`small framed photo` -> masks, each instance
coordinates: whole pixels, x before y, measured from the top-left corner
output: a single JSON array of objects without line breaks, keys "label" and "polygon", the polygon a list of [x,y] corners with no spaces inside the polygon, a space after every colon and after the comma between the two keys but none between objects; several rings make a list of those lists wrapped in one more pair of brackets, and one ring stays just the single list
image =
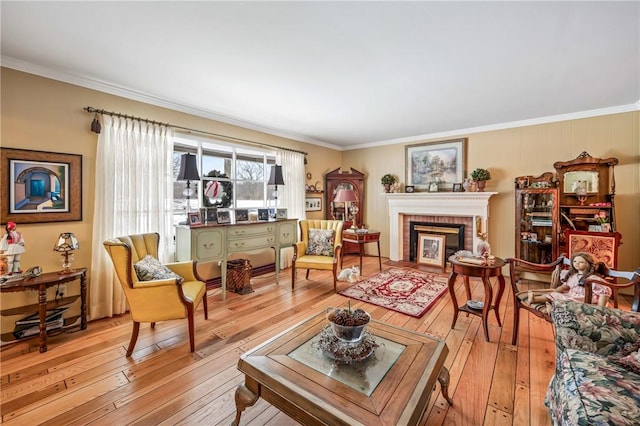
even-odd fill
[{"label": "small framed photo", "polygon": [[202,223],[201,220],[200,212],[191,212],[189,213],[188,214],[188,221],[190,226],[196,225],[200,225]]},{"label": "small framed photo", "polygon": [[453,192],[464,192],[463,184],[461,183],[454,183],[453,186]]},{"label": "small framed photo", "polygon": [[236,223],[237,222],[248,222],[249,220],[249,213],[248,209],[236,209],[235,214]]},{"label": "small framed photo", "polygon": [[269,219],[275,219],[276,217],[276,209],[274,208],[269,208]]},{"label": "small framed photo", "polygon": [[321,211],[322,209],[322,198],[318,197],[307,197],[305,200],[305,211]]},{"label": "small framed photo", "polygon": [[278,208],[276,211],[276,219],[287,219],[287,209],[285,208]]},{"label": "small framed photo", "polygon": [[224,210],[218,209],[217,214],[217,223],[220,224],[226,224],[231,223],[231,215],[229,210]]},{"label": "small framed photo", "polygon": [[418,238],[418,263],[434,266],[438,266],[444,268],[445,264],[444,254],[445,254],[445,235],[440,235],[424,233],[419,233]]},{"label": "small framed photo", "polygon": [[439,186],[437,182],[431,182],[429,186],[429,192],[438,192],[439,188]]},{"label": "small framed photo", "polygon": [[217,209],[215,208],[210,208],[206,210],[206,221],[210,223],[216,223],[217,221]]},{"label": "small framed photo", "polygon": [[588,227],[588,231],[591,232],[602,232],[603,230],[601,225],[589,225]]},{"label": "small framed photo", "polygon": [[415,191],[415,187],[412,185],[409,185],[405,186],[405,192],[408,193],[414,193]]},{"label": "small framed photo", "polygon": [[269,219],[269,209],[258,209],[258,221],[268,221]]}]

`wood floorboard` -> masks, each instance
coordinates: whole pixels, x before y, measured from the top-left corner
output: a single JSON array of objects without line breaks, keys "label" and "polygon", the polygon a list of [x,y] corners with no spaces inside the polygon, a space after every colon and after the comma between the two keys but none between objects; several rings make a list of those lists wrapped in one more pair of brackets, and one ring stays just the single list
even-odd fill
[{"label": "wood floorboard", "polygon": [[[209,291],[209,319],[205,321],[201,307],[196,314],[196,353],[189,353],[186,321],[159,322],[153,330],[147,323],[142,325],[137,345],[131,358],[124,357],[132,327],[128,314],[91,322],[86,330],[50,337],[48,351],[40,355],[36,338],[2,346],[0,353],[0,411],[2,423],[9,425],[229,425],[235,416],[234,390],[244,379],[236,367],[240,355],[317,312],[348,304],[366,309],[375,319],[445,340],[450,351],[445,362],[451,373],[449,393],[455,402],[452,407],[445,401],[437,384],[419,425],[550,425],[550,417],[542,402],[555,365],[555,351],[551,326],[537,317],[522,314],[517,345],[511,345],[513,302],[508,282],[498,311],[502,320],[501,328],[492,312],[489,318],[490,341],[486,342],[479,317],[461,313],[452,329],[453,309],[448,291],[420,319],[334,294],[329,271],[312,271],[308,280],[299,272],[292,292],[290,270],[283,270],[276,285],[273,273],[252,278],[254,292],[243,296],[227,292],[227,301],[221,301],[219,288]],[[261,399],[242,414],[242,424],[257,426],[286,426],[299,424]],[[385,261],[383,268],[412,268],[434,273],[442,271],[405,262]],[[364,257],[362,278],[378,273],[377,257]],[[472,298],[481,299],[483,291],[480,280],[471,279]],[[467,299],[461,280],[454,286],[459,303]],[[357,264],[358,258],[351,256],[345,258],[344,268]],[[621,307],[628,309],[629,301],[622,296]],[[348,287],[347,283],[339,283],[339,290]]]}]

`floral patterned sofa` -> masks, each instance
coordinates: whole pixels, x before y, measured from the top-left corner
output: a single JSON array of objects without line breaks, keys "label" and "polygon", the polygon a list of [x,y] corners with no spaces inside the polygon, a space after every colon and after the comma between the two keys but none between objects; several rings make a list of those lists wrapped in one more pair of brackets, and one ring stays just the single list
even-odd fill
[{"label": "floral patterned sofa", "polygon": [[640,313],[631,312],[570,301],[554,301],[551,315],[555,330],[556,356],[556,370],[548,389],[545,401],[555,425],[639,425],[640,418]]}]

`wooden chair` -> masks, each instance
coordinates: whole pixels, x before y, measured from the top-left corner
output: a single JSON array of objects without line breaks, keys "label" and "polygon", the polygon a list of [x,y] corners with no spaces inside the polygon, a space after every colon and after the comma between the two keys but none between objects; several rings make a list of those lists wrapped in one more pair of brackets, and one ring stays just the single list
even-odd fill
[{"label": "wooden chair", "polygon": [[[617,269],[618,248],[621,240],[621,234],[617,232],[608,233],[604,232],[590,232],[567,229],[565,232],[565,239],[569,259],[574,252],[585,252],[591,254],[597,262],[602,262],[607,268],[615,270]],[[618,308],[618,299],[617,288],[612,287],[612,299],[614,307]],[[615,278],[610,280],[615,283]]]},{"label": "wooden chair", "polygon": [[[301,241],[294,244],[294,253],[292,261],[292,290],[294,289],[297,269],[307,269],[306,274],[306,279],[309,279],[309,272],[311,269],[320,270],[332,270],[334,291],[337,291],[337,269],[338,263],[341,257],[342,243],[342,233],[344,222],[337,220],[301,220],[299,223]],[[333,238],[333,242],[328,237],[329,233]],[[321,232],[311,231],[313,230],[321,230]],[[317,236],[310,236],[310,232]]]},{"label": "wooden chair", "polygon": [[194,336],[194,313],[201,300],[204,308],[204,317],[208,320],[208,313],[205,283],[197,275],[194,261],[164,264],[173,273],[171,278],[155,279],[144,281],[139,279],[134,266],[148,255],[157,260],[159,240],[159,233],[150,233],[118,237],[108,240],[103,243],[112,260],[117,276],[124,291],[130,310],[130,314],[133,321],[133,330],[126,356],[131,356],[136,343],[141,322],[151,322],[151,328],[155,328],[155,323],[159,321],[187,318],[189,330],[190,348],[191,353],[195,351]]},{"label": "wooden chair", "polygon": [[[612,294],[617,294],[617,289],[634,286],[634,297],[631,310],[635,312],[640,312],[640,268],[633,272],[619,271],[607,268],[605,265],[600,272],[600,273],[607,281],[606,285],[612,289]],[[587,278],[585,281],[585,300],[591,300],[592,294],[592,288],[591,284],[595,282],[602,284],[602,282],[598,281],[594,278]]]},{"label": "wooden chair", "polygon": [[516,345],[519,326],[520,310],[523,309],[551,323],[550,313],[546,302],[529,302],[528,299],[530,287],[526,289],[521,288],[519,274],[526,273],[547,276],[548,282],[544,281],[532,280],[543,285],[534,290],[552,291],[559,284],[559,276],[561,269],[570,264],[570,259],[563,254],[553,262],[548,264],[539,264],[533,263],[517,258],[507,258],[506,260],[509,265],[510,282],[512,290],[514,306],[514,317],[512,335],[512,345]]}]

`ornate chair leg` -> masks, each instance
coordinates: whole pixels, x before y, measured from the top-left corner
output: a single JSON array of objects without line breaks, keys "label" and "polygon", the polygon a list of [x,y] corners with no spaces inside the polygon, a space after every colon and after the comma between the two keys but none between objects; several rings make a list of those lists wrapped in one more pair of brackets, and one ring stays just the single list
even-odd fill
[{"label": "ornate chair leg", "polygon": [[448,392],[448,388],[450,379],[450,375],[448,369],[443,366],[440,371],[438,375],[438,380],[441,386],[441,391],[443,396],[450,406],[454,405],[453,404],[453,400],[449,397]]}]

